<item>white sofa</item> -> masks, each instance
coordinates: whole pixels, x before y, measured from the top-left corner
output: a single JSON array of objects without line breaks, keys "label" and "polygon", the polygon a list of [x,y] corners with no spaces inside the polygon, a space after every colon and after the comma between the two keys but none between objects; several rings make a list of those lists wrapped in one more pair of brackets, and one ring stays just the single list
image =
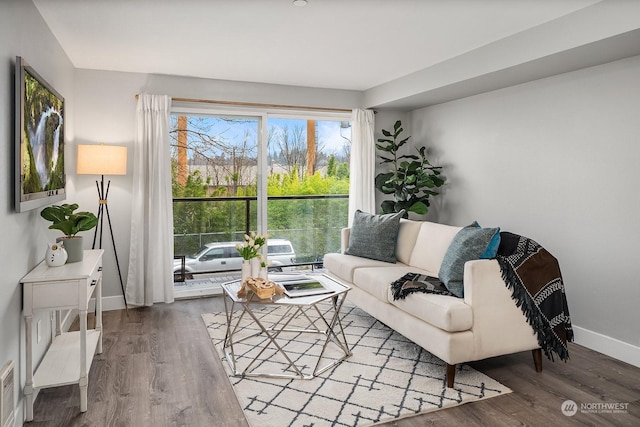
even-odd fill
[{"label": "white sofa", "polygon": [[421,273],[437,277],[442,262],[449,245],[461,227],[457,227],[423,221],[401,220],[398,235],[396,249],[397,264],[389,263],[345,254],[349,239],[350,229],[342,229],[342,253],[325,254],[324,265],[330,275],[352,287],[348,299],[380,321],[403,335],[447,363],[447,386],[453,388],[456,364],[532,349],[536,371],[541,371],[541,351],[532,327],[528,323],[521,309],[516,306],[510,291],[501,277],[500,267],[495,259],[470,260],[464,264],[464,298],[436,294],[414,293],[403,299],[394,301],[390,288],[391,283],[408,273]]}]

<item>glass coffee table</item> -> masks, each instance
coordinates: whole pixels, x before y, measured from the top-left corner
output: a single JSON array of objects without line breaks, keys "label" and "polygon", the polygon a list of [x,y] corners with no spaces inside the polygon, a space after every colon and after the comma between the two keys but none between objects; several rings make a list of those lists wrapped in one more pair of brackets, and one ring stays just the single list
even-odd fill
[{"label": "glass coffee table", "polygon": [[[309,278],[321,282],[327,293],[316,295],[292,297],[277,294],[268,299],[259,299],[257,295],[250,291],[243,297],[237,296],[242,284],[240,280],[222,284],[226,317],[226,333],[224,341],[224,354],[234,376],[262,376],[299,379],[311,379],[342,362],[352,354],[348,344],[341,320],[340,313],[350,287],[343,284],[322,273],[305,273]],[[287,274],[278,274],[269,279],[277,283],[286,283]]]}]

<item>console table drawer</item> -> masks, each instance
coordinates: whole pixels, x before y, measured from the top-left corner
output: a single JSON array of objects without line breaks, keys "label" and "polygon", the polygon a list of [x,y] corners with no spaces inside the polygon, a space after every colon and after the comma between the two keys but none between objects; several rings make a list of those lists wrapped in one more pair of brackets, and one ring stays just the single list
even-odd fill
[{"label": "console table drawer", "polygon": [[79,300],[78,291],[80,286],[86,286],[86,282],[79,283],[77,282],[54,282],[34,284],[32,288],[31,306],[34,311],[36,310],[70,308],[78,308]]}]

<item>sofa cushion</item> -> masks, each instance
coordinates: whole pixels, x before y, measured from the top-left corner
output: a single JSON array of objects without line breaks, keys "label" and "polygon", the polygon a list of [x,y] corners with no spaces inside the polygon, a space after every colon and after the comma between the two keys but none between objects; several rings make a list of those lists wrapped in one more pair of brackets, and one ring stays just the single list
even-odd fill
[{"label": "sofa cushion", "polygon": [[396,254],[395,252],[400,220],[405,213],[404,209],[400,212],[392,214],[374,215],[357,210],[351,227],[349,239],[349,244],[345,252],[346,254],[392,263],[396,263]]},{"label": "sofa cushion", "polygon": [[480,228],[476,222],[461,229],[454,237],[443,259],[438,276],[450,292],[459,297],[464,297],[464,291],[463,280],[464,276],[464,266],[467,261],[479,259],[486,250],[495,235],[500,233],[498,228]]},{"label": "sofa cushion", "polygon": [[420,269],[434,272],[438,272],[445,254],[453,238],[462,227],[458,227],[429,222],[423,222],[421,226],[409,264]]},{"label": "sofa cushion", "polygon": [[422,223],[421,221],[417,221],[405,219],[401,219],[399,227],[396,249],[396,253],[397,261],[401,262],[405,264],[409,264],[417,239]]},{"label": "sofa cushion", "polygon": [[372,295],[378,299],[385,303],[389,303],[389,294],[390,284],[399,278],[410,272],[415,272],[425,274],[431,274],[427,272],[422,272],[414,267],[399,263],[392,266],[388,265],[384,268],[368,267],[359,268],[354,271],[353,278],[353,286],[357,287]]},{"label": "sofa cushion", "polygon": [[421,293],[414,293],[404,299],[398,300],[393,300],[392,289],[388,289],[388,295],[389,301],[399,309],[419,319],[448,332],[456,332],[469,330],[473,323],[473,315],[471,307],[464,302],[464,300],[451,296]]},{"label": "sofa cushion", "polygon": [[353,275],[355,270],[364,267],[387,267],[385,268],[392,267],[395,265],[384,262],[350,255],[335,253],[329,253],[324,255],[323,263],[325,268],[336,277],[349,283],[353,283]]}]

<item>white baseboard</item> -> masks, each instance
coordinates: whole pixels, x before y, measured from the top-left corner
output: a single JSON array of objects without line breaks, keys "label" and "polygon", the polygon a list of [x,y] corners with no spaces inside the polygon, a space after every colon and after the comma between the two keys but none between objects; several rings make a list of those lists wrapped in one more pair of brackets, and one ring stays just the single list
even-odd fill
[{"label": "white baseboard", "polygon": [[574,337],[574,342],[580,345],[635,366],[640,368],[640,347],[598,333],[573,325]]},{"label": "white baseboard", "polygon": [[[187,289],[183,291],[177,290],[174,293],[174,299],[186,299],[195,298],[218,295],[222,295],[223,293],[222,289],[219,285],[210,287],[191,289]],[[103,311],[108,311],[125,309],[124,299],[120,294],[120,296],[102,297]],[[90,299],[88,311],[91,312],[95,310],[95,299]]]},{"label": "white baseboard", "polygon": [[[102,297],[102,311],[111,311],[116,310],[125,309],[124,299],[122,295],[118,296]],[[91,298],[89,302],[89,306],[88,308],[89,312],[93,312],[95,309],[95,298]]]},{"label": "white baseboard", "polygon": [[[61,319],[61,328],[62,332],[66,332],[70,330],[71,325],[75,320],[78,315],[78,310],[76,309],[71,309],[67,310],[63,310],[61,314],[63,316]],[[34,397],[34,403],[35,401],[35,395]]]},{"label": "white baseboard", "polygon": [[122,295],[118,296],[102,297],[102,305],[103,311],[109,311],[116,310],[125,309],[124,298]]},{"label": "white baseboard", "polygon": [[214,285],[203,287],[195,287],[193,288],[185,287],[185,289],[174,289],[174,299],[184,299],[197,298],[216,295],[222,295],[223,293],[222,289],[219,283]]},{"label": "white baseboard", "polygon": [[[111,297],[103,297],[102,301],[103,303],[103,311],[119,310],[125,308],[123,296],[113,296]],[[78,316],[78,309],[70,309],[62,312],[61,326],[62,332],[68,332],[72,324]],[[88,313],[93,313],[95,309],[95,299],[93,298],[89,300]],[[35,394],[34,396],[34,402],[35,400]]]}]

